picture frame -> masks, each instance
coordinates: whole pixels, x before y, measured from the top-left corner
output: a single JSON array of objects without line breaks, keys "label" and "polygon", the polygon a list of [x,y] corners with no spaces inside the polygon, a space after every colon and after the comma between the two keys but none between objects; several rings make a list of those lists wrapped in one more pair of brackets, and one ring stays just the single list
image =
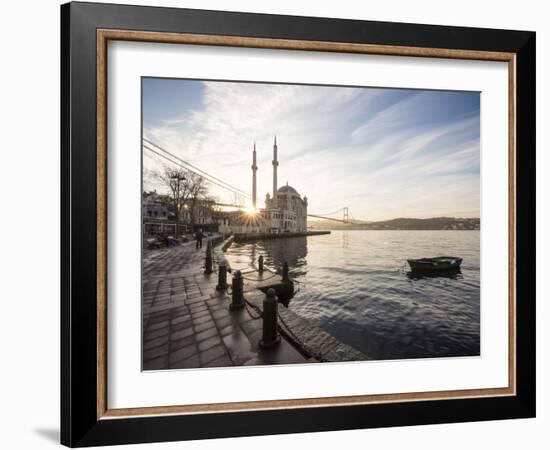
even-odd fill
[{"label": "picture frame", "polygon": [[[72,2],[61,6],[61,406],[61,443],[71,447],[245,436],[534,417],[536,408],[535,381],[535,32],[365,21]],[[213,403],[201,405],[150,406],[145,408],[111,409],[107,401],[107,367],[108,315],[107,300],[107,154],[108,123],[107,118],[107,44],[110,40],[246,48],[325,52],[429,58],[499,61],[507,63],[509,76],[508,153],[502,157],[508,159],[508,226],[509,282],[508,286],[509,384],[504,388],[402,393],[339,397],[296,398],[250,402]]]}]

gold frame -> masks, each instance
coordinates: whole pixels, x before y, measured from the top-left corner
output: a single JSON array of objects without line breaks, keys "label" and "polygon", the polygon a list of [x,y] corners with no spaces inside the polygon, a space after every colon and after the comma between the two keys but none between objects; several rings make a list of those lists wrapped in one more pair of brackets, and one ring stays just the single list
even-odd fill
[{"label": "gold frame", "polygon": [[[516,237],[515,233],[516,213],[515,131],[516,127],[516,57],[515,53],[362,44],[237,37],[227,36],[169,33],[106,29],[97,29],[97,353],[97,420],[134,416],[231,412],[235,411],[335,406],[413,401],[508,396],[516,396],[516,263]],[[422,392],[278,400],[255,401],[190,405],[158,406],[131,408],[109,409],[107,403],[107,293],[106,289],[107,275],[107,208],[107,171],[107,44],[108,40],[114,40],[259,48],[390,55],[395,56],[424,57],[499,61],[508,63],[509,83],[509,202],[508,240],[509,252],[509,298],[508,387],[496,388]]]}]

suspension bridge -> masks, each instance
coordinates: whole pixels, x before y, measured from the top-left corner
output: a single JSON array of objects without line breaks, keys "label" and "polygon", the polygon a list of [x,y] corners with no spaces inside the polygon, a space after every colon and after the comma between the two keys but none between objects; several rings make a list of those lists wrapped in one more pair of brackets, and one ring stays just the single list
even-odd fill
[{"label": "suspension bridge", "polygon": [[[143,138],[142,143],[143,149],[147,151],[150,158],[158,162],[164,164],[169,163],[203,178],[208,182],[216,186],[233,195],[233,202],[222,202],[214,201],[213,204],[217,206],[240,209],[244,209],[246,201],[251,201],[252,197],[250,194],[227,182],[206,172],[195,165],[188,162],[171,152],[165,149],[148,139]],[[346,224],[361,223],[362,221],[354,218],[348,206],[326,213],[307,213],[308,218],[309,217],[338,222]],[[263,200],[258,199],[258,203],[266,204]]]}]

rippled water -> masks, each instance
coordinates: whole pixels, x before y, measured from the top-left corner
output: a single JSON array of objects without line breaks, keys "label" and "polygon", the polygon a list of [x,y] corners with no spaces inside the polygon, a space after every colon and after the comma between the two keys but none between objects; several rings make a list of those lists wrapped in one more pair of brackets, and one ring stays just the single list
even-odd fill
[{"label": "rippled water", "polygon": [[[298,314],[310,320],[342,341],[364,352],[374,359],[396,359],[430,357],[480,355],[480,294],[479,231],[372,231],[332,231],[331,235],[261,241],[261,242],[233,244],[226,253],[234,268],[251,267],[262,253],[267,266],[280,267],[285,260],[289,262],[291,276],[296,282],[297,291],[288,306]],[[460,274],[433,277],[412,277],[405,259],[440,255],[462,256],[463,262]]]}]

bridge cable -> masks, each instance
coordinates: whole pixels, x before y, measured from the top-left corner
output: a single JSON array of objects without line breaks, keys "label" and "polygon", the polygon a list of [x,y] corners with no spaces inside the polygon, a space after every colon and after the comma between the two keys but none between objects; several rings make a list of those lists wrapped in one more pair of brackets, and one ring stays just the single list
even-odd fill
[{"label": "bridge cable", "polygon": [[217,186],[229,191],[238,196],[244,196],[250,199],[250,195],[242,191],[238,190],[227,183],[221,181],[221,183],[216,181],[218,179],[208,174],[203,175],[192,170],[185,166],[181,163],[172,159],[165,155],[160,153],[154,149],[144,144],[143,147],[151,152],[173,164],[198,175],[206,179],[211,183],[217,185]]},{"label": "bridge cable", "polygon": [[[227,189],[237,192],[248,197],[251,195],[228,183],[213,175],[212,175],[188,162],[151,141],[143,137],[143,141],[155,147],[159,150],[167,154],[174,159],[175,159],[185,166],[189,166],[192,170],[186,167],[185,168],[198,175],[208,177],[214,180],[227,186]],[[151,151],[155,151],[154,150],[144,144],[144,147]]]}]

